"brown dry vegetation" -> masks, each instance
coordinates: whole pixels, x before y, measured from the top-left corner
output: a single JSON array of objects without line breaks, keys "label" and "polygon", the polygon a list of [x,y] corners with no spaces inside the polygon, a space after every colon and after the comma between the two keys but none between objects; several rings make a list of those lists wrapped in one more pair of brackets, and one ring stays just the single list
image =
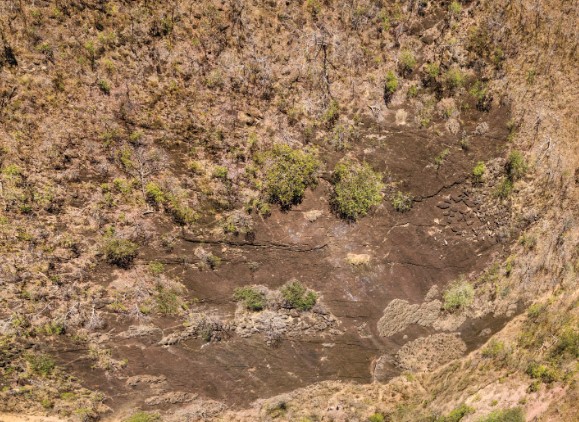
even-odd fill
[{"label": "brown dry vegetation", "polygon": [[[66,420],[124,420],[138,409],[161,413],[163,420],[307,420],[477,421],[496,410],[520,407],[527,419],[572,421],[577,394],[579,230],[578,198],[576,2],[333,0],[123,1],[64,0],[27,2],[4,0],[0,10],[0,411],[48,415]],[[371,187],[354,181],[337,188],[332,172],[338,163],[371,173]],[[450,304],[447,286],[468,286]],[[465,402],[470,407],[462,419],[454,419]],[[483,175],[472,176],[479,162],[485,162]]]}]

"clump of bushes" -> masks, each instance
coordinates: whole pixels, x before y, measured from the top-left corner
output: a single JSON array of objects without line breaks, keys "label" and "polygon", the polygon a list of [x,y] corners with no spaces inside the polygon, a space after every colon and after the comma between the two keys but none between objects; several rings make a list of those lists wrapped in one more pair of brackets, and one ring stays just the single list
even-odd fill
[{"label": "clump of bushes", "polygon": [[103,249],[106,259],[109,263],[122,268],[128,268],[132,263],[138,254],[139,245],[127,239],[113,237],[109,237],[105,241]]},{"label": "clump of bushes", "polygon": [[301,311],[307,311],[313,308],[317,300],[317,296],[315,292],[309,290],[298,281],[294,280],[287,283],[281,289],[282,296],[285,302],[285,306],[289,308],[297,309]]},{"label": "clump of bushes", "polygon": [[289,209],[292,205],[300,203],[307,188],[315,185],[317,181],[317,173],[320,167],[320,162],[314,153],[298,150],[282,144],[274,145],[272,150],[265,155],[265,166],[266,164],[264,189],[269,201],[273,203],[279,203],[282,209]]},{"label": "clump of bushes", "polygon": [[252,287],[247,286],[245,287],[235,289],[233,296],[234,300],[242,302],[244,307],[249,310],[254,311],[259,311],[263,310],[266,306],[266,299],[265,294]]},{"label": "clump of bushes", "polygon": [[398,191],[391,197],[391,202],[395,210],[399,212],[404,212],[409,211],[412,207],[413,201],[412,196],[406,193]]},{"label": "clump of bushes", "polygon": [[457,67],[452,67],[454,68],[449,69],[445,75],[444,80],[446,87],[449,91],[453,91],[463,87],[466,81],[466,75],[461,71],[461,69]]},{"label": "clump of bushes", "polygon": [[361,164],[352,160],[343,160],[337,164],[332,175],[333,191],[331,199],[331,205],[334,210],[340,217],[354,221],[364,216],[369,212],[370,208],[377,205],[381,202],[382,198],[381,192],[384,187],[381,174],[375,171],[366,163]]},{"label": "clump of bushes", "polygon": [[174,315],[180,313],[182,310],[187,308],[186,304],[181,298],[178,293],[179,293],[176,289],[163,287],[162,285],[158,285],[157,288],[156,300],[157,308],[158,312],[165,315]]},{"label": "clump of bushes", "polygon": [[446,311],[452,312],[468,306],[474,301],[474,289],[471,284],[464,280],[459,280],[450,286],[443,295],[444,302],[443,307]]},{"label": "clump of bushes", "polygon": [[386,104],[389,104],[394,94],[398,89],[399,84],[398,79],[393,71],[389,71],[386,75],[385,85],[384,92],[384,100]]}]

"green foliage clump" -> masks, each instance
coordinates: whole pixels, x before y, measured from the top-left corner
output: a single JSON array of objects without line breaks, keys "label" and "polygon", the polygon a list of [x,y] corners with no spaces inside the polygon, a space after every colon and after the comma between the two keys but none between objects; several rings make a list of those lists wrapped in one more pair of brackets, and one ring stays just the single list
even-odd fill
[{"label": "green foliage clump", "polygon": [[577,326],[564,326],[558,336],[558,341],[553,350],[552,353],[555,356],[563,355],[564,354],[568,354],[576,359],[579,358],[579,331]]},{"label": "green foliage clump", "polygon": [[447,89],[454,90],[460,88],[464,85],[466,81],[466,77],[464,73],[458,67],[454,67],[449,69],[446,74],[444,79]]},{"label": "green foliage clump", "polygon": [[473,174],[473,178],[475,183],[480,183],[483,181],[483,177],[486,171],[486,166],[484,162],[483,161],[479,161],[473,169],[472,174]]},{"label": "green foliage clump", "polygon": [[385,422],[386,419],[385,418],[383,414],[379,413],[374,413],[368,418],[368,422]]},{"label": "green foliage clump", "polygon": [[165,315],[174,315],[180,313],[181,310],[187,308],[186,304],[182,300],[175,289],[166,288],[159,285],[157,288],[156,300],[158,312]]},{"label": "green foliage clump", "polygon": [[464,280],[460,280],[450,286],[443,295],[444,301],[443,308],[448,311],[452,312],[468,306],[474,301],[474,289],[471,284]]},{"label": "green foliage clump", "polygon": [[329,104],[322,117],[322,121],[326,126],[331,127],[335,124],[339,117],[340,111],[338,102],[336,100],[332,100]]},{"label": "green foliage clump", "polygon": [[431,63],[427,63],[424,67],[428,80],[431,81],[436,80],[440,74],[440,66],[437,62],[433,62]]},{"label": "green foliage clump", "polygon": [[154,276],[158,276],[164,272],[165,267],[163,263],[158,261],[153,261],[148,264],[148,266],[149,272]]},{"label": "green foliage clump", "polygon": [[153,204],[158,205],[162,204],[165,200],[165,194],[163,190],[159,185],[154,182],[149,182],[145,187],[145,194],[148,201]]},{"label": "green foliage clump", "polygon": [[503,180],[498,186],[495,192],[496,196],[497,196],[504,199],[508,197],[512,191],[513,189],[513,183],[511,179],[509,178],[504,178]]},{"label": "green foliage clump", "polygon": [[194,210],[184,203],[182,201],[179,197],[173,194],[167,195],[166,207],[167,211],[171,214],[175,222],[180,225],[184,226],[193,223],[197,219],[197,215]]},{"label": "green foliage clump", "polygon": [[29,365],[31,371],[34,373],[45,377],[50,375],[54,370],[56,366],[55,361],[49,355],[43,354],[28,354],[25,358]]},{"label": "green foliage clump", "polygon": [[413,53],[409,50],[405,50],[400,53],[399,60],[399,64],[400,70],[403,75],[409,75],[414,69],[416,67],[417,61]]},{"label": "green foliage clump", "polygon": [[110,95],[111,87],[109,82],[105,80],[99,80],[97,84],[100,90],[106,95]]},{"label": "green foliage clump", "polygon": [[445,148],[440,154],[436,156],[434,160],[435,166],[438,169],[444,162],[446,158],[450,153],[450,150],[447,148]]},{"label": "green foliage clump", "polygon": [[284,299],[287,307],[304,311],[308,311],[316,304],[317,296],[315,292],[309,290],[298,281],[294,280],[289,282],[281,288],[281,294]]},{"label": "green foliage clump", "polygon": [[384,187],[382,180],[382,176],[379,172],[375,172],[367,163],[361,164],[352,160],[343,160],[336,165],[332,176],[333,190],[331,200],[331,204],[336,213],[343,218],[355,221],[368,213],[371,207],[378,205],[382,199],[381,192]]},{"label": "green foliage clump", "polygon": [[507,175],[511,181],[517,180],[524,176],[528,168],[527,164],[521,152],[517,151],[512,151],[507,159],[506,168]]},{"label": "green foliage clump", "polygon": [[160,415],[153,413],[146,412],[142,411],[138,411],[129,417],[124,419],[123,422],[157,422],[161,421],[161,419]]},{"label": "green foliage clump", "polygon": [[226,180],[228,177],[228,170],[226,167],[222,166],[216,166],[214,169],[213,173],[213,177],[217,178],[218,179]]},{"label": "green foliage clump", "polygon": [[279,203],[283,209],[288,209],[293,205],[299,203],[302,199],[306,189],[311,186],[315,185],[317,181],[316,174],[320,167],[320,162],[314,153],[298,150],[282,144],[274,145],[272,150],[266,154],[266,164],[264,188],[270,202],[275,203]]},{"label": "green foliage clump", "polygon": [[505,350],[506,350],[504,342],[500,340],[493,339],[489,343],[481,352],[482,356],[486,358],[500,358],[505,356]]},{"label": "green foliage clump", "polygon": [[451,411],[448,415],[437,419],[437,422],[458,422],[462,420],[466,415],[473,413],[475,409],[463,403],[459,406]]},{"label": "green foliage clump", "polygon": [[551,383],[559,379],[559,375],[555,369],[547,365],[536,363],[538,362],[531,362],[527,368],[526,372],[530,377],[534,379],[538,379],[546,383]]},{"label": "green foliage clump", "polygon": [[485,417],[480,420],[480,422],[525,422],[525,417],[522,409],[517,407],[517,408],[498,410],[494,411]]},{"label": "green foliage clump", "polygon": [[391,197],[391,202],[395,210],[399,212],[404,212],[409,211],[412,207],[413,201],[412,196],[406,193],[398,191]]},{"label": "green foliage clump", "polygon": [[458,1],[454,0],[450,3],[449,7],[449,11],[452,15],[457,16],[461,14],[462,10],[462,6]]},{"label": "green foliage clump", "polygon": [[488,88],[486,84],[480,81],[476,81],[469,91],[469,92],[473,97],[476,101],[476,107],[481,111],[486,111],[490,110],[491,102],[492,98],[488,95]]},{"label": "green foliage clump", "polygon": [[387,105],[393,97],[394,93],[398,90],[399,82],[397,77],[393,71],[388,71],[386,75],[384,93],[384,100]]},{"label": "green foliage clump", "polygon": [[235,301],[241,301],[246,309],[253,311],[260,311],[264,309],[266,305],[266,298],[264,294],[256,289],[248,286],[244,287],[235,289],[233,297]]},{"label": "green foliage clump", "polygon": [[122,268],[129,268],[134,259],[138,254],[139,245],[127,239],[110,237],[105,240],[104,247],[104,253],[107,261],[112,264]]}]

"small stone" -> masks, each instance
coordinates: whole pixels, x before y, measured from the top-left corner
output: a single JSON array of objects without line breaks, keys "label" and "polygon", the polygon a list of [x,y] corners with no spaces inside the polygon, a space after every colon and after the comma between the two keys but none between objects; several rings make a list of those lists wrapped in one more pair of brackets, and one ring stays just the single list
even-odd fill
[{"label": "small stone", "polygon": [[441,202],[443,203],[438,203],[436,206],[441,209],[446,209],[450,207],[451,206],[447,203]]}]

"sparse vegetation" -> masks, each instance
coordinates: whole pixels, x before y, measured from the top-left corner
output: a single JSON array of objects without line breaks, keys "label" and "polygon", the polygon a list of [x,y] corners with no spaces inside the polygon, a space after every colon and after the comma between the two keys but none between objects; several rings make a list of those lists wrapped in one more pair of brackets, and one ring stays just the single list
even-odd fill
[{"label": "sparse vegetation", "polygon": [[480,422],[524,422],[525,420],[524,414],[521,408],[511,408],[513,409],[499,410],[494,411],[480,420]]},{"label": "sparse vegetation", "polygon": [[129,417],[123,420],[123,422],[157,422],[161,421],[161,418],[159,414],[141,411],[138,411]]},{"label": "sparse vegetation", "polygon": [[382,197],[381,192],[384,186],[381,180],[381,174],[376,172],[366,163],[361,164],[351,160],[344,160],[337,164],[332,175],[333,191],[331,199],[331,204],[334,210],[340,217],[354,221],[366,215],[372,207],[380,204]]},{"label": "sparse vegetation", "polygon": [[386,75],[385,81],[384,96],[384,100],[387,105],[391,100],[394,94],[398,89],[399,83],[397,77],[393,71],[388,71]]}]

